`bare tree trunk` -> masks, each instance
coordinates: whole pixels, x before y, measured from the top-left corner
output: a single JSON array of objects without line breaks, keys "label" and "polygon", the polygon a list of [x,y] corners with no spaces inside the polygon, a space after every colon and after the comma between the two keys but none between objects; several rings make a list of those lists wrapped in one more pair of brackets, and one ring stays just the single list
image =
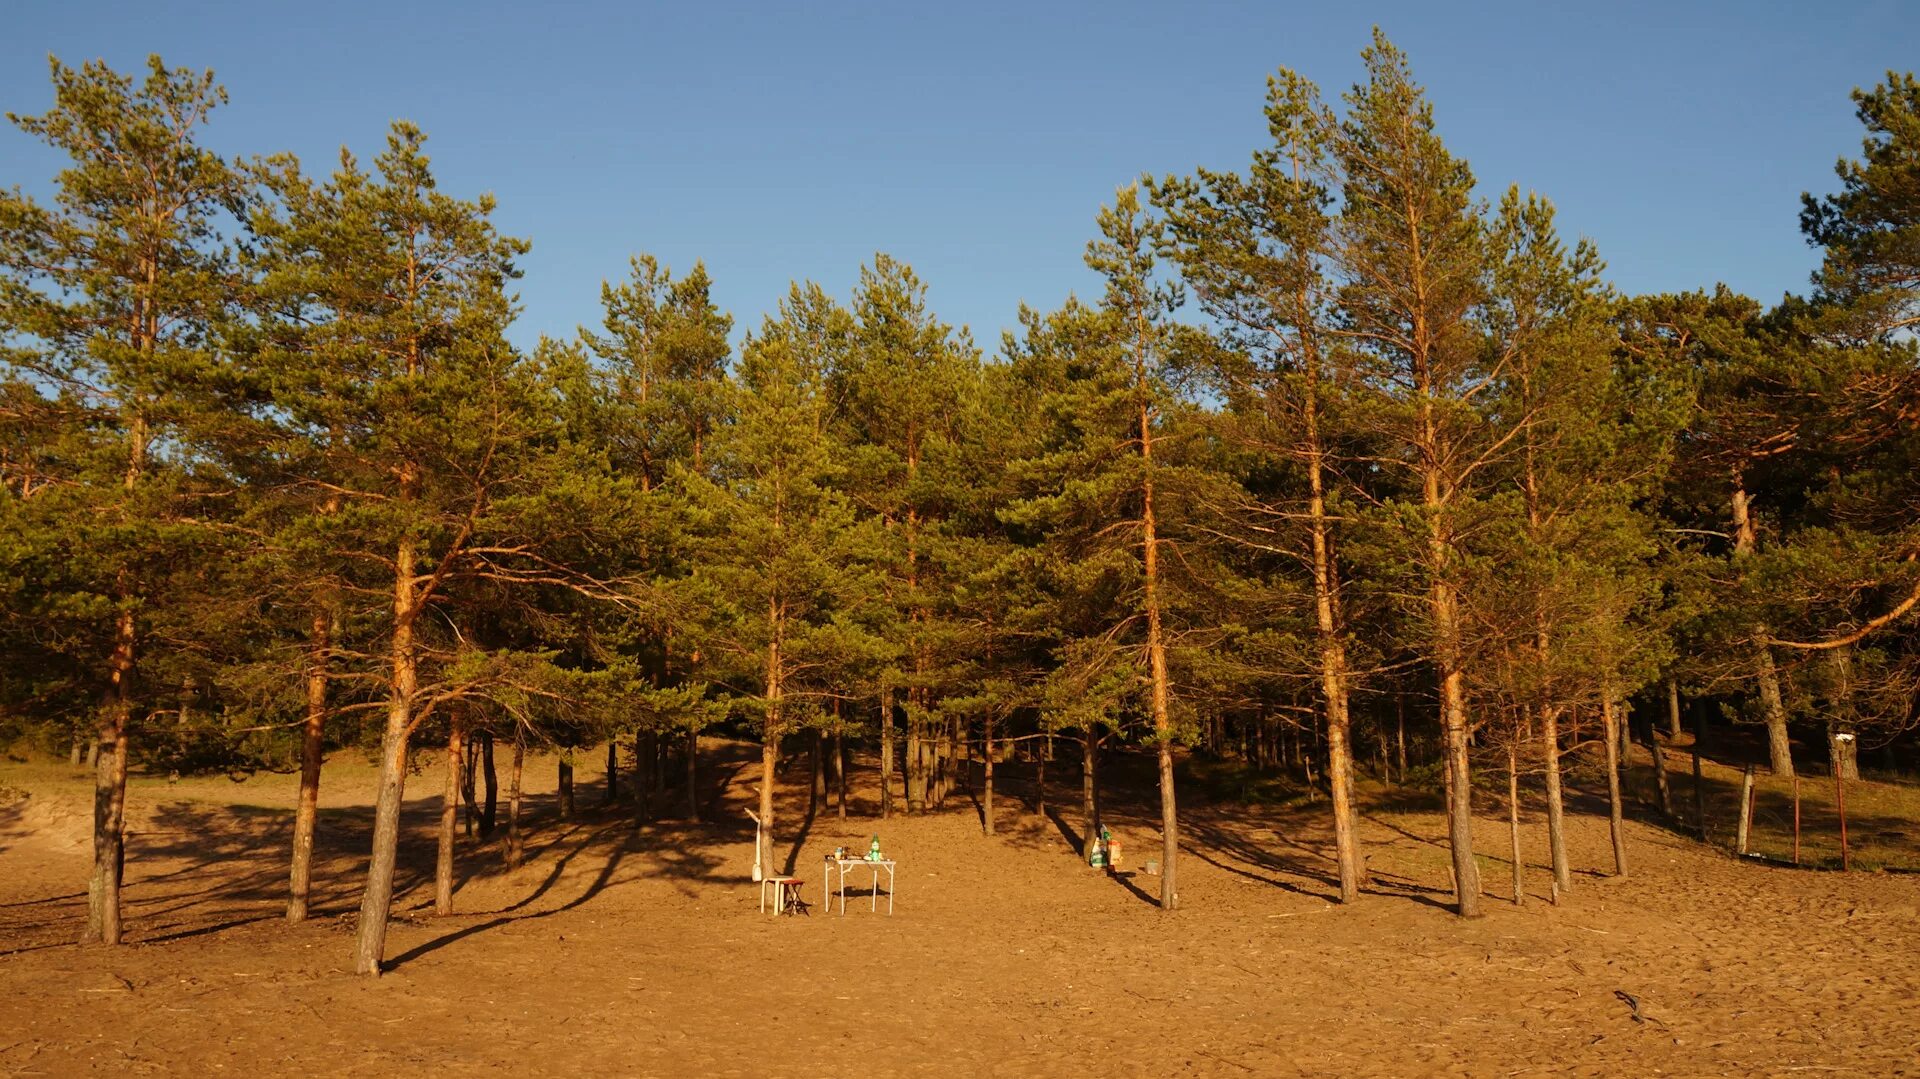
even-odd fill
[{"label": "bare tree trunk", "polygon": [[1035,814],[1044,820],[1046,815],[1047,773],[1047,765],[1051,757],[1051,747],[1052,733],[1043,734],[1044,743],[1043,752],[1037,755],[1035,793]]},{"label": "bare tree trunk", "polygon": [[759,790],[760,846],[756,859],[768,874],[774,874],[773,847],[775,816],[775,785],[782,730],[782,696],[784,688],[781,646],[781,609],[777,601],[769,600],[769,622],[772,628],[772,635],[767,650],[765,674],[766,712],[763,730],[761,785]]},{"label": "bare tree trunk", "polygon": [[653,773],[655,769],[654,733],[650,730],[635,732],[633,745],[635,769],[634,777],[636,792],[635,814],[631,823],[636,829],[652,819],[652,807]]},{"label": "bare tree trunk", "polygon": [[607,744],[606,751],[605,786],[603,792],[603,803],[613,803],[618,798],[618,746],[617,737],[610,737]]},{"label": "bare tree trunk", "polygon": [[480,732],[481,750],[482,783],[484,798],[480,823],[480,834],[483,839],[490,837],[497,825],[498,791],[498,780],[495,762],[495,738],[491,729],[484,729]]},{"label": "bare tree trunk", "polygon": [[848,778],[848,759],[844,742],[844,731],[836,725],[834,736],[833,758],[834,756],[837,789],[836,798],[837,819],[844,821],[847,815]]},{"label": "bare tree trunk", "polygon": [[82,941],[118,945],[122,939],[121,896],[125,854],[124,816],[129,747],[128,734],[132,709],[132,683],[135,662],[136,628],[130,601],[123,596],[123,606],[116,620],[115,644],[110,661],[111,696],[99,715],[95,759],[93,868],[89,886],[89,919]]},{"label": "bare tree trunk", "polygon": [[1833,674],[1832,714],[1828,724],[1829,757],[1840,780],[1859,780],[1857,739],[1854,735],[1855,717],[1851,655],[1851,645],[1829,650],[1828,658]]},{"label": "bare tree trunk", "polygon": [[71,768],[77,769],[82,765],[86,749],[85,740],[77,729],[73,733],[70,744],[69,759],[69,764]]},{"label": "bare tree trunk", "polygon": [[519,868],[524,856],[524,836],[522,826],[524,760],[525,756],[525,726],[516,719],[512,762],[509,777],[508,808],[508,833],[506,849],[506,863],[509,868]]},{"label": "bare tree trunk", "polygon": [[926,785],[926,765],[923,741],[922,721],[918,713],[916,691],[910,688],[905,741],[906,789],[907,808],[910,815],[925,811]]},{"label": "bare tree trunk", "polygon": [[[1794,776],[1789,729],[1776,664],[1769,645],[1770,633],[1764,623],[1753,626],[1753,658],[1764,723],[1767,729],[1771,766],[1774,774],[1785,777]],[[1735,533],[1734,562],[1744,564],[1754,554],[1757,533],[1742,475],[1737,469],[1732,477],[1731,512]]]},{"label": "bare tree trunk", "polygon": [[1519,792],[1517,778],[1517,745],[1510,741],[1507,748],[1510,842],[1510,853],[1512,869],[1512,893],[1515,906],[1523,906],[1525,901],[1524,884],[1524,873],[1518,804]]},{"label": "bare tree trunk", "polygon": [[1670,740],[1677,740],[1682,737],[1682,716],[1681,697],[1677,679],[1670,676],[1666,681],[1668,712],[1668,732]]},{"label": "bare tree trunk", "polygon": [[413,641],[415,610],[415,551],[411,537],[399,542],[396,561],[394,609],[395,621],[390,647],[389,703],[382,742],[374,828],[367,884],[360,909],[354,970],[360,974],[379,975],[392,897],[411,722],[411,703],[417,688],[417,663]]},{"label": "bare tree trunk", "polygon": [[820,729],[816,727],[811,733],[810,748],[809,817],[815,814],[826,797],[825,752],[825,739]]},{"label": "bare tree trunk", "polygon": [[576,811],[575,802],[573,752],[573,746],[567,746],[562,749],[558,764],[557,799],[561,817],[567,820],[573,819]]},{"label": "bare tree trunk", "polygon": [[688,817],[691,822],[698,824],[701,820],[698,795],[698,771],[699,735],[697,731],[690,730],[687,737],[686,758],[686,793]]},{"label": "bare tree trunk", "polygon": [[1612,688],[1608,683],[1602,698],[1603,740],[1605,744],[1609,807],[1609,832],[1612,844],[1616,876],[1625,877],[1627,873],[1620,777],[1619,769],[1621,726],[1617,703],[1614,699]]},{"label": "bare tree trunk", "polygon": [[434,910],[436,915],[451,915],[454,910],[452,899],[458,805],[462,783],[462,766],[464,762],[463,730],[459,715],[450,718],[445,785],[439,827],[435,875]]},{"label": "bare tree trunk", "polygon": [[475,836],[478,820],[478,811],[476,791],[477,777],[479,770],[479,740],[468,736],[464,741],[464,760],[461,775],[461,794],[464,811],[464,833],[469,839]]},{"label": "bare tree trunk", "polygon": [[983,820],[985,834],[992,837],[995,833],[994,808],[993,803],[996,750],[994,735],[994,720],[991,710],[985,715],[983,731],[984,752],[982,786]]},{"label": "bare tree trunk", "polygon": [[1671,822],[1674,818],[1669,780],[1664,761],[1664,753],[1657,727],[1650,724],[1648,728],[1649,742],[1648,746],[1654,767],[1660,810],[1662,817]]},{"label": "bare tree trunk", "polygon": [[879,777],[880,781],[880,816],[883,821],[891,816],[893,798],[891,785],[893,780],[894,733],[893,690],[889,687],[882,690],[880,697]]},{"label": "bare tree trunk", "polygon": [[1560,760],[1558,708],[1550,706],[1541,710],[1541,725],[1540,746],[1544,765],[1553,881],[1556,895],[1568,891],[1571,886],[1571,873],[1565,838],[1563,793]]},{"label": "bare tree trunk", "polygon": [[1408,762],[1406,728],[1406,707],[1405,690],[1395,692],[1396,712],[1397,772],[1401,783],[1405,782],[1408,769]]},{"label": "bare tree trunk", "polygon": [[301,772],[293,834],[289,900],[286,916],[290,922],[301,922],[308,916],[311,885],[311,864],[317,818],[317,798],[323,760],[324,728],[327,706],[328,666],[331,650],[331,612],[321,608],[314,615],[310,627],[306,684],[306,713],[302,729]]},{"label": "bare tree trunk", "polygon": [[1097,778],[1098,748],[1097,734],[1090,721],[1082,732],[1082,858],[1087,857],[1096,839],[1100,823]]}]

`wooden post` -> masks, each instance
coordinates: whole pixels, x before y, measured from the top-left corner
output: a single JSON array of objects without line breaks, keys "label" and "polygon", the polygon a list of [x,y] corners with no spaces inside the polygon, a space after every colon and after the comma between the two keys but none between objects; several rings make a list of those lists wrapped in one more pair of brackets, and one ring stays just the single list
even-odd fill
[{"label": "wooden post", "polygon": [[1740,810],[1737,832],[1737,853],[1744,857],[1748,852],[1750,822],[1752,813],[1755,765],[1749,764],[1744,767],[1742,784]]}]

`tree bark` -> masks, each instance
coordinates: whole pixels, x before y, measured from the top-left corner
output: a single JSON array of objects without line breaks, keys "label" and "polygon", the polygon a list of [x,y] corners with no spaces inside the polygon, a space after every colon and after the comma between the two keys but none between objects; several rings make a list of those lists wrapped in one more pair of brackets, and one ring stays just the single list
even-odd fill
[{"label": "tree bark", "polygon": [[480,824],[480,834],[483,839],[489,838],[496,828],[498,820],[498,780],[495,759],[495,738],[491,729],[483,729],[480,734],[483,800]]},{"label": "tree bark", "polygon": [[1170,679],[1165,650],[1160,594],[1160,580],[1151,465],[1152,437],[1149,415],[1143,395],[1140,411],[1142,454],[1150,468],[1143,482],[1143,558],[1151,694],[1150,699],[1156,746],[1161,815],[1162,851],[1159,904],[1165,912],[1178,908],[1177,874],[1178,828],[1173,753],[1174,734],[1170,711]]},{"label": "tree bark", "polygon": [[1618,706],[1610,685],[1604,690],[1602,702],[1603,740],[1605,745],[1609,808],[1609,832],[1613,851],[1616,876],[1625,877],[1627,873],[1620,777],[1619,768],[1621,728]]},{"label": "tree bark", "polygon": [[1855,735],[1855,710],[1853,704],[1852,649],[1850,645],[1829,650],[1828,660],[1832,669],[1833,687],[1831,713],[1828,725],[1829,756],[1840,780],[1859,780],[1857,741]]},{"label": "tree bark", "polygon": [[984,751],[982,787],[983,821],[984,831],[987,836],[995,835],[993,798],[995,757],[994,722],[990,710],[984,719],[983,735]]},{"label": "tree bark", "polygon": [[453,914],[453,884],[457,819],[464,760],[463,730],[459,717],[455,715],[450,719],[445,784],[439,827],[435,877],[434,914],[443,916]]},{"label": "tree bark", "polygon": [[1524,886],[1524,873],[1518,804],[1519,792],[1517,778],[1517,745],[1510,742],[1507,748],[1508,766],[1508,792],[1510,839],[1510,852],[1512,871],[1512,894],[1515,906],[1524,906],[1525,899]]},{"label": "tree bark", "polygon": [[1541,710],[1541,727],[1540,746],[1544,765],[1553,881],[1556,895],[1568,891],[1571,886],[1571,869],[1566,847],[1563,791],[1560,758],[1558,708],[1550,706]]},{"label": "tree bark", "polygon": [[894,769],[894,735],[893,690],[889,687],[881,690],[879,704],[880,709],[879,766],[880,788],[880,817],[883,821],[891,816],[893,798],[891,786]]},{"label": "tree bark", "polygon": [[782,729],[782,696],[784,687],[781,643],[782,639],[781,610],[777,601],[769,600],[770,639],[767,650],[765,674],[766,711],[763,729],[762,772],[759,795],[760,845],[757,859],[767,874],[774,874],[773,850],[776,774]]},{"label": "tree bark", "polygon": [[688,818],[692,823],[699,823],[701,819],[699,807],[698,784],[699,735],[697,731],[690,730],[687,737],[686,758],[686,791]]},{"label": "tree bark", "polygon": [[136,640],[135,620],[130,598],[123,594],[121,610],[116,619],[115,643],[110,662],[110,698],[99,714],[95,762],[93,867],[89,887],[89,918],[82,941],[118,945],[122,935],[121,898],[125,851],[124,816]]},{"label": "tree bark", "polygon": [[1669,740],[1677,740],[1682,737],[1682,716],[1681,697],[1677,679],[1670,677],[1666,681],[1668,712],[1668,730]]},{"label": "tree bark", "polygon": [[812,730],[810,740],[809,817],[815,815],[826,796],[825,738],[822,731],[817,727]]},{"label": "tree bark", "polygon": [[1051,733],[1045,733],[1044,737],[1043,752],[1037,755],[1036,766],[1035,799],[1035,814],[1044,820],[1046,815],[1047,771],[1047,764],[1052,755],[1050,751]]},{"label": "tree bark", "polygon": [[301,771],[293,833],[289,901],[286,914],[288,922],[301,922],[308,916],[311,885],[311,865],[317,818],[317,799],[323,761],[324,729],[327,708],[328,668],[331,651],[331,612],[321,608],[315,612],[310,627],[306,686],[306,712],[302,730]]},{"label": "tree bark", "polygon": [[1658,729],[1650,724],[1648,731],[1648,746],[1655,772],[1660,812],[1667,821],[1671,822],[1674,818],[1669,779],[1664,760],[1664,754]]},{"label": "tree bark", "polygon": [[417,687],[417,661],[412,637],[415,616],[415,552],[413,540],[407,537],[397,545],[394,604],[395,623],[390,643],[389,703],[382,740],[375,820],[367,884],[362,900],[356,945],[355,972],[378,976],[382,962],[392,895],[412,717],[411,706]]},{"label": "tree bark", "polygon": [[607,744],[606,752],[605,785],[603,792],[603,803],[612,803],[618,798],[618,746],[617,737],[610,737]]},{"label": "tree bark", "polygon": [[837,789],[836,806],[838,819],[844,821],[847,814],[848,777],[848,758],[845,747],[843,730],[836,725],[834,736],[833,758],[835,762],[835,769]]},{"label": "tree bark", "polygon": [[[1753,660],[1763,719],[1767,730],[1771,768],[1775,775],[1793,777],[1790,735],[1777,669],[1769,642],[1770,634],[1765,623],[1756,623],[1753,629]],[[1731,498],[1731,513],[1735,531],[1734,561],[1742,565],[1753,556],[1757,543],[1757,530],[1752,517],[1749,497],[1744,487],[1744,478],[1737,469],[1734,474]]]},{"label": "tree bark", "polygon": [[650,730],[635,732],[633,743],[635,762],[634,780],[636,793],[635,808],[632,824],[636,828],[652,820],[653,774],[655,767],[654,733]]},{"label": "tree bark", "polygon": [[461,775],[461,796],[463,808],[463,832],[469,839],[475,836],[478,822],[477,787],[477,777],[479,769],[479,739],[465,737],[463,752],[464,757]]},{"label": "tree bark", "polygon": [[574,783],[573,746],[563,747],[558,763],[557,799],[561,817],[567,820],[573,819],[576,813]]},{"label": "tree bark", "polygon": [[1097,837],[1100,824],[1097,779],[1098,743],[1095,729],[1090,722],[1082,732],[1082,842],[1081,853],[1083,860],[1088,856]]},{"label": "tree bark", "polygon": [[508,833],[506,849],[506,863],[509,868],[518,868],[524,856],[524,836],[522,825],[524,762],[525,754],[525,726],[516,719],[514,744],[511,768],[509,776],[508,811]]}]

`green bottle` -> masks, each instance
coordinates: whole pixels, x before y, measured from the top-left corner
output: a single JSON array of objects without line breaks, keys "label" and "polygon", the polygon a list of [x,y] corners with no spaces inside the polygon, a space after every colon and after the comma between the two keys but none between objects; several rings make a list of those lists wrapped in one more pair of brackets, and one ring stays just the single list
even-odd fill
[{"label": "green bottle", "polygon": [[879,839],[876,834],[872,839],[867,856],[867,860],[872,861],[877,861],[881,860],[881,851]]}]

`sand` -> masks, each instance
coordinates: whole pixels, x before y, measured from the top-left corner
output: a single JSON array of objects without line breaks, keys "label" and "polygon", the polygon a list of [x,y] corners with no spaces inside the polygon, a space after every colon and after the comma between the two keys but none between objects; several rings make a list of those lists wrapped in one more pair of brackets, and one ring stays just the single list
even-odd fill
[{"label": "sand", "polygon": [[[1631,874],[1623,880],[1584,870],[1558,908],[1545,902],[1544,824],[1527,822],[1529,899],[1519,908],[1507,897],[1508,863],[1483,856],[1486,917],[1464,922],[1450,913],[1443,821],[1423,800],[1372,788],[1361,831],[1374,882],[1354,907],[1332,903],[1331,831],[1322,807],[1188,806],[1178,913],[1155,908],[1158,879],[1138,870],[1159,848],[1144,792],[1117,796],[1108,817],[1127,847],[1120,877],[1086,869],[1073,851],[1077,780],[1062,822],[1001,791],[995,837],[982,836],[976,801],[962,791],[939,814],[874,822],[867,788],[844,824],[826,809],[798,835],[806,803],[801,762],[783,793],[779,851],[805,880],[810,916],[762,916],[752,881],[747,747],[710,742],[713,824],[666,821],[636,829],[583,785],[579,820],[557,819],[550,759],[533,762],[529,863],[503,869],[499,840],[464,845],[455,917],[427,914],[438,768],[413,778],[388,973],[376,980],[348,974],[368,820],[369,770],[345,754],[330,769],[323,802],[317,917],[297,927],[282,920],[291,777],[137,782],[132,800],[126,947],[79,947],[87,859],[84,780],[36,772],[0,811],[0,1074],[480,1075],[919,1076],[1920,1075],[1920,876],[1802,871],[1737,860],[1643,821],[1629,822]],[[852,898],[845,915],[820,908],[820,856],[838,844],[863,848],[875,831],[900,866],[894,914]],[[1577,813],[1569,837],[1576,867],[1611,868],[1604,817]],[[1505,823],[1491,810],[1476,825],[1482,854],[1506,851]]]}]

